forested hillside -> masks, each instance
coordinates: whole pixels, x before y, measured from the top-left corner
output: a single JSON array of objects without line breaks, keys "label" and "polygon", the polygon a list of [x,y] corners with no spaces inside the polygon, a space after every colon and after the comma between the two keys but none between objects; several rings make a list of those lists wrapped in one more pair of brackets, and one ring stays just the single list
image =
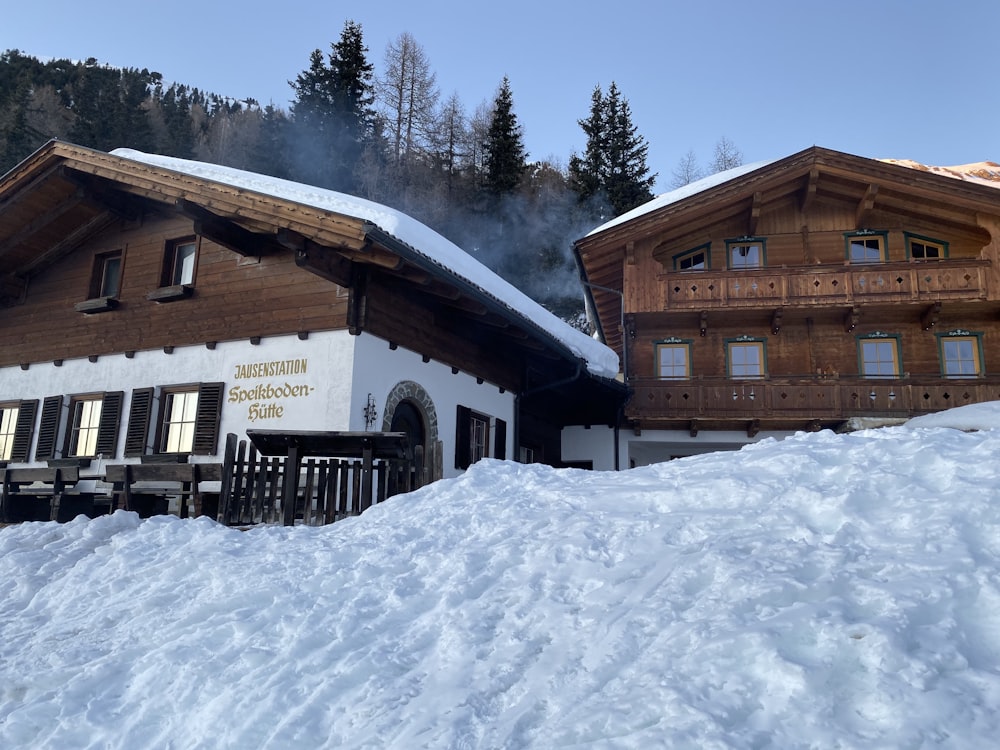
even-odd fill
[{"label": "forested hillside", "polygon": [[632,120],[627,100],[613,82],[607,92],[595,87],[587,117],[578,121],[588,138],[585,154],[568,154],[568,165],[528,159],[509,81],[501,80],[491,96],[470,113],[456,95],[442,97],[426,54],[413,37],[405,32],[387,46],[379,72],[369,60],[360,25],[349,21],[328,51],[313,50],[303,71],[289,81],[291,102],[288,110],[251,99],[238,100],[165,80],[158,71],[104,66],[96,61],[41,60],[14,49],[0,54],[0,175],[51,138],[57,138],[104,151],[122,147],[235,167],[338,190],[392,206],[426,223],[559,315],[572,320],[582,309],[581,287],[571,253],[571,243],[598,224],[651,198],[654,179],[646,163],[647,144]]}]

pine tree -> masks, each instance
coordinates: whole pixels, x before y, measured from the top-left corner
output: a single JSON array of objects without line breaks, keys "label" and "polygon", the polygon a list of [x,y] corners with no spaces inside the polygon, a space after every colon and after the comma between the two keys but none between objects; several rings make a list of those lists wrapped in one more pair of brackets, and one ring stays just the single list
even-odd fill
[{"label": "pine tree", "polygon": [[587,145],[583,158],[574,155],[570,163],[570,184],[581,202],[606,200],[614,214],[621,214],[652,198],[651,189],[657,175],[650,175],[647,163],[648,145],[632,121],[630,106],[619,90],[613,81],[605,97],[599,86],[593,92],[589,118],[578,122],[587,136]]},{"label": "pine tree", "polygon": [[490,195],[499,196],[514,192],[520,183],[525,172],[527,155],[523,145],[521,129],[513,109],[513,100],[509,80],[505,75],[495,98],[492,118],[484,147],[486,173],[484,177],[484,186]]},{"label": "pine tree", "polygon": [[361,26],[349,20],[345,24],[340,40],[334,44],[326,61],[318,48],[310,54],[310,67],[290,83],[295,93],[292,111],[294,125],[291,146],[294,178],[307,182],[353,193],[358,185],[355,169],[368,144],[376,137],[377,129],[372,104],[374,100],[372,79],[373,68],[366,58],[367,49],[364,45]]},{"label": "pine tree", "polygon": [[589,118],[577,121],[587,137],[587,142],[583,158],[572,154],[569,165],[570,185],[581,201],[585,202],[596,197],[601,193],[607,169],[606,160],[608,147],[606,139],[606,105],[601,87],[597,85],[593,91]]},{"label": "pine tree", "polygon": [[606,100],[608,125],[607,134],[608,169],[605,186],[611,205],[616,214],[621,214],[653,198],[651,190],[657,175],[650,175],[647,160],[649,146],[633,123],[629,102],[621,96],[616,84],[612,81]]}]

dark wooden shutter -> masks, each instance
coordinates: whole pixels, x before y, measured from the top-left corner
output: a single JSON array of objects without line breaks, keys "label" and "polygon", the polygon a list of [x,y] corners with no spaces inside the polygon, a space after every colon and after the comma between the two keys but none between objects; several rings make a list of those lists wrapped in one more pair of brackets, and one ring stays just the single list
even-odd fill
[{"label": "dark wooden shutter", "polygon": [[498,418],[496,421],[494,444],[494,458],[501,459],[506,459],[506,446],[507,426],[506,421]]},{"label": "dark wooden shutter", "polygon": [[99,455],[109,459],[116,456],[124,393],[121,391],[104,393],[96,444],[96,450]]},{"label": "dark wooden shutter", "polygon": [[124,453],[124,457],[137,457],[145,454],[154,391],[153,388],[133,389],[132,393],[128,421],[126,431]]},{"label": "dark wooden shutter", "polygon": [[36,460],[47,460],[56,458],[56,444],[63,403],[63,396],[53,396],[44,398],[35,455]]},{"label": "dark wooden shutter", "polygon": [[33,433],[38,404],[38,400],[20,401],[18,417],[15,430],[10,460],[14,462],[27,462]]},{"label": "dark wooden shutter", "polygon": [[218,438],[224,383],[204,383],[200,385],[198,399],[196,421],[192,452],[201,455],[214,455],[217,451]]},{"label": "dark wooden shutter", "polygon": [[471,464],[471,411],[467,406],[457,405],[456,426],[455,468],[466,470]]}]

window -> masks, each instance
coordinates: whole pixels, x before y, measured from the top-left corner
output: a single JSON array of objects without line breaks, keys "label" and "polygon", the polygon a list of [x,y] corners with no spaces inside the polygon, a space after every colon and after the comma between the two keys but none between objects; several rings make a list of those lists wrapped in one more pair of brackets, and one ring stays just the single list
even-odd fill
[{"label": "window", "polygon": [[958,330],[945,334],[939,334],[938,339],[943,377],[950,378],[969,378],[976,377],[982,374],[982,345],[981,334]]},{"label": "window", "polygon": [[730,377],[738,379],[751,379],[762,378],[766,374],[764,341],[760,339],[753,339],[749,337],[742,337],[738,339],[726,342],[727,368]]},{"label": "window", "polygon": [[164,254],[159,288],[147,294],[147,299],[160,303],[186,298],[191,296],[195,279],[198,253],[198,244],[196,238],[186,238],[182,240],[174,240],[167,243]]},{"label": "window", "polygon": [[185,240],[168,243],[165,257],[164,276],[162,286],[190,285],[194,283],[194,274],[197,256],[197,245],[194,239]]},{"label": "window", "polygon": [[[132,457],[161,453],[191,453],[201,455],[216,454],[221,414],[223,383],[201,383],[159,388],[142,388],[133,390],[125,436],[124,456]],[[153,414],[157,417],[154,429],[150,429]]]},{"label": "window", "polygon": [[85,314],[97,313],[115,309],[119,303],[117,299],[120,290],[122,271],[122,252],[119,250],[95,255],[88,291],[87,300],[76,304],[74,309]]},{"label": "window", "polygon": [[852,263],[879,263],[885,260],[886,246],[886,234],[868,231],[844,235],[847,248],[847,259]]},{"label": "window", "polygon": [[662,379],[686,379],[690,377],[690,342],[672,338],[654,344],[656,365],[656,376]]},{"label": "window", "polygon": [[18,403],[7,405],[0,405],[0,460],[5,461],[9,461],[13,452],[16,427],[20,411],[20,407]]},{"label": "window", "polygon": [[[71,396],[63,446],[65,457],[90,458],[99,456],[112,457],[116,454],[123,392],[108,392]],[[55,436],[59,431],[59,423],[62,410],[62,396],[45,400],[39,435],[39,442],[36,458],[57,458],[52,451]],[[48,455],[42,455],[44,446]]]},{"label": "window", "polygon": [[456,437],[455,468],[466,469],[473,463],[490,455],[491,431],[492,425],[493,457],[501,459],[506,458],[506,422],[501,419],[492,419],[488,416],[474,411],[464,406],[458,405],[456,416]]},{"label": "window", "polygon": [[[161,388],[159,417],[155,449],[157,453],[171,454],[180,453],[212,454],[216,452],[222,400],[222,383],[204,383]],[[153,403],[152,399],[142,397],[149,393],[148,389],[141,389],[133,392],[133,396],[128,425],[126,452],[133,455],[139,450],[144,450],[143,435]]]},{"label": "window", "polygon": [[709,268],[710,245],[707,244],[673,257],[673,265],[675,270],[703,270]]},{"label": "window", "polygon": [[74,401],[71,407],[72,419],[68,452],[68,456],[96,456],[97,435],[100,423],[102,400],[98,398],[89,398]]},{"label": "window", "polygon": [[31,401],[16,401],[0,403],[0,462],[27,462],[38,403],[36,399]]},{"label": "window", "polygon": [[727,254],[730,269],[758,268],[765,265],[764,252],[764,240],[756,238],[742,238],[738,240],[727,241]]},{"label": "window", "polygon": [[948,243],[917,235],[912,235],[908,233],[904,233],[906,244],[908,257],[916,260],[933,259],[948,258]]},{"label": "window", "polygon": [[900,372],[899,340],[898,336],[877,332],[868,337],[862,337],[858,340],[861,377],[872,378],[894,378],[899,376]]}]

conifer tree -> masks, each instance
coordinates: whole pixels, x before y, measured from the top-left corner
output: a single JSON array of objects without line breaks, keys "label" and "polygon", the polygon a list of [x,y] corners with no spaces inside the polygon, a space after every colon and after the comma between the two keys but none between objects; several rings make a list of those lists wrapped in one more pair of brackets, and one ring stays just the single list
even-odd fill
[{"label": "conifer tree", "polygon": [[630,106],[613,81],[605,96],[598,86],[592,94],[591,112],[587,120],[578,121],[588,138],[584,158],[574,156],[570,164],[570,183],[581,201],[587,201],[603,195],[616,215],[623,213],[652,198],[651,189],[657,175],[651,174],[647,165],[648,145],[632,121]]},{"label": "conifer tree", "polygon": [[518,187],[525,172],[527,155],[523,145],[521,129],[513,109],[513,100],[509,80],[505,75],[502,81],[495,99],[491,121],[485,145],[485,165],[484,186],[490,195],[499,196],[514,192]]},{"label": "conifer tree", "polygon": [[295,93],[292,109],[294,138],[291,145],[295,179],[352,193],[356,188],[355,168],[368,143],[375,138],[377,130],[372,105],[374,100],[372,79],[373,68],[366,58],[367,49],[364,45],[361,26],[353,21],[347,21],[339,41],[333,44],[327,61],[318,48],[310,54],[310,67],[290,83]]}]

